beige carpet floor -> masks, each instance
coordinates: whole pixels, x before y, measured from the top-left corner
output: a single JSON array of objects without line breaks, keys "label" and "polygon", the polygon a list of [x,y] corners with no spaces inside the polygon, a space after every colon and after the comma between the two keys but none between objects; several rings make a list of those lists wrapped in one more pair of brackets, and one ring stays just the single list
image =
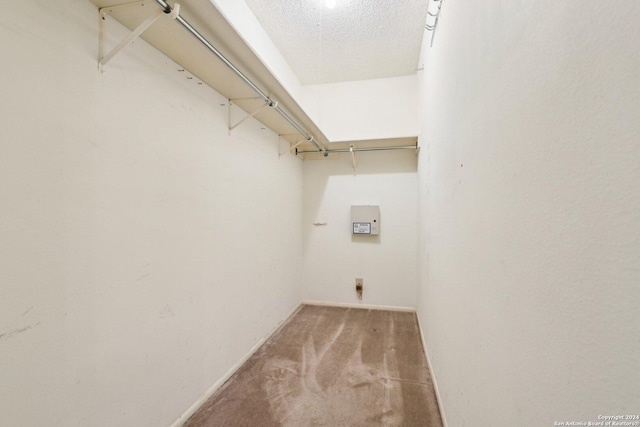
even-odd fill
[{"label": "beige carpet floor", "polygon": [[442,427],[441,420],[414,313],[304,305],[184,424],[189,427],[220,426],[280,426],[291,427],[314,426],[413,426]]}]

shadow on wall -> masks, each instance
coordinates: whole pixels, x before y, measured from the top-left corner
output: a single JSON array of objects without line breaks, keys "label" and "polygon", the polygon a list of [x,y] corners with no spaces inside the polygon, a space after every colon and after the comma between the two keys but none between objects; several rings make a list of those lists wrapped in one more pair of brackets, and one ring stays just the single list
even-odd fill
[{"label": "shadow on wall", "polygon": [[351,239],[352,243],[371,244],[380,244],[381,242],[380,235],[362,235],[352,234]]},{"label": "shadow on wall", "polygon": [[417,172],[418,157],[415,150],[400,150],[396,151],[364,152],[355,152],[356,164],[356,169],[354,170],[350,153],[342,153],[335,157],[311,159],[305,161],[305,169],[309,165],[324,167],[328,175],[356,175],[383,174],[412,173]]}]

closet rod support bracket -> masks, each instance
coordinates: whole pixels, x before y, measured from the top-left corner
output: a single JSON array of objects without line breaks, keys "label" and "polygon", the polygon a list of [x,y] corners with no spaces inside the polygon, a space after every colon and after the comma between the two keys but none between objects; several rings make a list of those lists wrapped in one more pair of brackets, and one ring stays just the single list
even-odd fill
[{"label": "closet rod support bracket", "polygon": [[[286,153],[288,152],[293,154],[294,150],[297,150],[297,147],[301,144],[308,141],[306,140],[308,139],[304,138],[300,140],[293,145],[290,145],[290,149],[283,152],[280,152],[279,150],[279,157],[280,157]],[[281,136],[280,134],[279,139]]]},{"label": "closet rod support bracket", "polygon": [[355,154],[354,150],[355,146],[352,144],[349,145],[349,150],[351,154],[352,162],[352,166],[355,174],[357,167],[356,157]]},{"label": "closet rod support bracket", "polygon": [[[263,110],[268,107],[274,107],[274,102],[266,102],[249,114],[240,120],[236,123],[232,125],[231,122],[231,111],[229,115],[229,135],[236,128],[249,119],[253,117]],[[232,100],[231,99],[229,105],[231,110]],[[277,105],[276,101],[275,105]]]},{"label": "closet rod support bracket", "polygon": [[[99,9],[99,55],[98,67],[100,72],[104,72],[104,68],[109,61],[150,27],[163,15],[171,19],[176,19],[179,15],[180,5],[176,4],[170,13],[166,13],[162,10],[158,9],[138,26],[126,37],[121,41],[108,53],[104,55],[104,48],[105,18],[117,7],[104,7]],[[142,2],[121,5],[128,7],[141,4]]]}]

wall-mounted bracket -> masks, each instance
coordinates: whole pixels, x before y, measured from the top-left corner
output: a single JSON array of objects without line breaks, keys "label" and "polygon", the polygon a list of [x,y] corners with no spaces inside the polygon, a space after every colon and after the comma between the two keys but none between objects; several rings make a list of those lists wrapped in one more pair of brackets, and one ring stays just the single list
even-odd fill
[{"label": "wall-mounted bracket", "polygon": [[[444,0],[430,0],[427,9],[427,22],[425,25],[425,29],[432,32],[430,43],[430,47],[433,47],[433,43],[440,16],[441,10]],[[430,11],[429,7],[432,3],[437,4],[437,8],[435,13]]]},{"label": "wall-mounted bracket", "polygon": [[298,146],[304,142],[307,142],[307,140],[308,139],[304,138],[302,139],[294,144],[295,145],[290,145],[290,146],[289,150],[282,152],[279,151],[279,157],[280,157],[286,153],[288,152],[292,153]]},{"label": "wall-mounted bracket", "polygon": [[352,144],[348,147],[350,147],[349,151],[350,151],[352,159],[352,164],[354,172],[356,171],[357,165],[354,149],[354,145]]},{"label": "wall-mounted bracket", "polygon": [[231,122],[231,109],[233,100],[230,99],[229,102],[229,135],[236,128],[247,120],[255,116],[264,109],[268,107],[276,108],[278,104],[277,102],[266,102],[255,110],[246,116],[236,123],[232,125]]},{"label": "wall-mounted bracket", "polygon": [[165,13],[162,9],[154,10],[153,14],[151,15],[137,27],[108,53],[104,56],[104,37],[106,16],[115,10],[124,9],[141,5],[145,2],[135,2],[117,6],[105,7],[99,9],[99,40],[98,67],[101,72],[104,72],[104,67],[113,57],[137,38],[146,30],[154,24],[163,14],[171,19],[176,19],[179,15],[180,6],[176,3],[170,14]]},{"label": "wall-mounted bracket", "polygon": [[292,146],[291,147],[289,151],[292,152],[302,143],[307,141],[307,139],[304,139],[303,137],[303,139],[299,141]]}]

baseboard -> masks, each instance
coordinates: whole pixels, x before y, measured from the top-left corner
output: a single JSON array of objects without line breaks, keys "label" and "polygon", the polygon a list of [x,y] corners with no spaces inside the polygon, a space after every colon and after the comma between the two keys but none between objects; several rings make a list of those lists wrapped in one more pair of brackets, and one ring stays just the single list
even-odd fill
[{"label": "baseboard", "polygon": [[391,311],[412,312],[416,312],[416,308],[412,307],[390,306],[376,305],[364,304],[350,303],[334,302],[318,301],[308,300],[304,300],[301,304],[305,305],[328,306],[340,307],[353,308],[368,309],[379,310]]},{"label": "baseboard", "polygon": [[272,336],[302,307],[303,303],[298,303],[290,313],[282,320],[267,334],[259,341],[219,379],[184,413],[170,426],[172,427],[180,427],[214,394],[252,355]]},{"label": "baseboard", "polygon": [[424,334],[421,325],[420,321],[419,316],[416,316],[418,324],[420,335],[421,341],[422,339],[423,350],[425,354],[432,381],[440,414],[442,422],[443,427],[448,427],[448,425],[445,414],[436,378],[426,345],[424,338]]}]

